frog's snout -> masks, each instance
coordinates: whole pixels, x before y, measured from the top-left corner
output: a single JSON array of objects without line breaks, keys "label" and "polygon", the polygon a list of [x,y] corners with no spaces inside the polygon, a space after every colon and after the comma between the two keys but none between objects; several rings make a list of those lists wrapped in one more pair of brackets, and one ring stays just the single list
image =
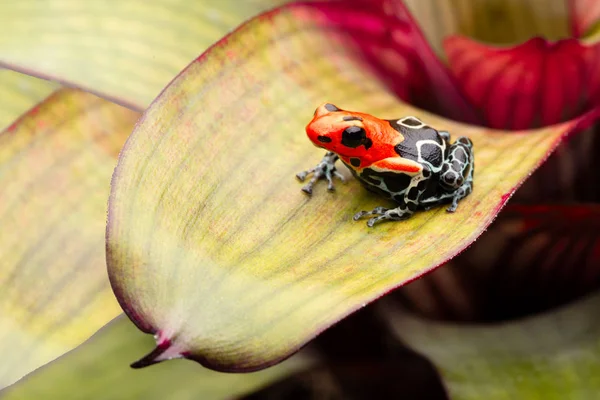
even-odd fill
[{"label": "frog's snout", "polygon": [[328,135],[321,131],[314,121],[311,121],[306,127],[306,133],[310,141],[314,144],[318,146],[330,143],[333,141]]},{"label": "frog's snout", "polygon": [[317,117],[321,116],[334,112],[343,111],[333,104],[329,103],[323,103],[317,107],[314,113],[314,116]]}]

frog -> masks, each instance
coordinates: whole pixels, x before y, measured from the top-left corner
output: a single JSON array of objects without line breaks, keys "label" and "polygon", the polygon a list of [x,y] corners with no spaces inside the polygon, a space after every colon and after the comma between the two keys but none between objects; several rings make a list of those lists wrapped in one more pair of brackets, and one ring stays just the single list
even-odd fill
[{"label": "frog", "polygon": [[337,169],[336,163],[339,159],[366,189],[392,201],[396,207],[379,206],[369,211],[359,211],[353,217],[354,222],[368,216],[367,226],[372,227],[381,221],[401,221],[410,218],[418,210],[428,210],[448,203],[447,212],[454,213],[458,207],[458,203],[472,193],[474,174],[474,154],[473,143],[468,136],[459,136],[452,144],[450,133],[444,129],[438,131],[415,116],[410,115],[397,119],[380,119],[369,114],[344,110],[331,103],[323,103],[316,108],[312,119],[305,128],[308,139],[317,147],[327,151],[322,159],[315,167],[299,172],[295,177],[303,183],[311,175],[311,179],[300,189],[310,197],[313,193],[313,188],[318,181],[324,180],[328,182],[327,190],[335,192],[334,178],[344,182],[345,178]]}]

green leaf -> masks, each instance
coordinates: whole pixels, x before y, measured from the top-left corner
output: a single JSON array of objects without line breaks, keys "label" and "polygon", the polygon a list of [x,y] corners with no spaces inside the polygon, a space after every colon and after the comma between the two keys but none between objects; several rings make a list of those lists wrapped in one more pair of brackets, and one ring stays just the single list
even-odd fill
[{"label": "green leaf", "polygon": [[107,399],[162,399],[177,400],[198,399],[207,400],[230,399],[255,390],[302,369],[312,366],[317,359],[306,352],[299,354],[275,367],[259,372],[247,374],[228,374],[216,372],[181,360],[140,371],[130,369],[127,365],[129,360],[145,350],[151,345],[152,339],[140,333],[127,318],[118,317],[76,349],[30,374],[20,381],[0,393],[1,400],[57,399],[70,400]]},{"label": "green leaf", "polygon": [[63,82],[96,92],[136,109],[143,109],[180,70],[209,46],[248,17],[285,2],[285,0],[199,0],[195,1],[179,0],[114,0],[81,2],[77,0],[53,1],[22,0],[17,2],[0,1],[0,21],[7,34],[0,36],[0,64],[30,74]]},{"label": "green leaf", "polygon": [[[107,234],[109,276],[122,307],[143,331],[157,335],[159,348],[136,366],[140,366],[172,357],[186,356],[214,369],[244,371],[266,367],[288,356],[324,329],[370,301],[436,267],[465,248],[483,232],[519,184],[547,157],[564,135],[585,125],[596,115],[538,130],[510,134],[456,123],[402,104],[385,89],[356,55],[350,42],[318,10],[298,3],[257,18],[237,30],[189,66],[150,106],[123,149],[112,183]],[[324,154],[309,143],[303,130],[318,104],[328,100],[345,109],[363,111],[386,119],[413,114],[438,129],[472,138],[475,148],[475,190],[451,215],[442,207],[419,213],[407,221],[377,225],[373,230],[352,220],[353,213],[389,203],[368,192],[352,179],[330,194],[320,185],[310,199],[302,193],[294,174],[316,163]]]},{"label": "green leaf", "polygon": [[484,399],[495,400],[529,399],[534,400],[584,400],[597,398],[600,388],[600,324],[597,314],[600,303],[600,292],[557,310],[529,318],[508,322],[483,325],[459,325],[429,321],[418,318],[389,304],[382,306],[383,313],[392,324],[397,336],[410,346],[432,360],[440,370],[451,399],[456,400]]},{"label": "green leaf", "polygon": [[110,178],[119,152],[139,114],[86,93],[64,88],[49,97],[0,135],[0,219],[2,227],[0,231],[0,344],[0,388],[12,383],[27,373],[80,344],[98,329],[121,312],[110,289],[106,271],[104,241],[107,202]]},{"label": "green leaf", "polygon": [[49,82],[6,69],[0,69],[0,97],[1,101],[0,114],[0,131],[6,128],[29,109],[46,97],[59,86],[57,84]]}]

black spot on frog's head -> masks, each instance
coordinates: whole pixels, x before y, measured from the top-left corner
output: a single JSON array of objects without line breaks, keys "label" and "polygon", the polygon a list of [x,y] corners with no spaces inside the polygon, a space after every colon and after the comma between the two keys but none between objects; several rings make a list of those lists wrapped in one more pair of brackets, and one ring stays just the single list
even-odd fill
[{"label": "black spot on frog's head", "polygon": [[362,157],[368,149],[372,147],[373,143],[371,139],[367,137],[368,126],[363,126],[369,120],[362,114],[344,110],[330,103],[324,103],[316,109],[314,118],[306,125],[306,132],[310,140],[318,147],[323,148],[345,157]]},{"label": "black spot on frog's head", "polygon": [[341,144],[346,147],[352,148],[356,148],[362,145],[364,145],[367,150],[373,145],[371,139],[367,137],[365,129],[361,127],[357,126],[350,126],[345,128],[342,134]]}]

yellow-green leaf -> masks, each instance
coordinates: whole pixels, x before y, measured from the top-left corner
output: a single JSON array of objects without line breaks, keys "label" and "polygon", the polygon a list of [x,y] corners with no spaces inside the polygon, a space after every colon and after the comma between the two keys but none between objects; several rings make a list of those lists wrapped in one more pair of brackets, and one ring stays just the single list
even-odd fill
[{"label": "yellow-green leaf", "polygon": [[[565,38],[570,35],[569,14],[566,0],[407,0],[403,1],[419,23],[425,35],[433,47],[440,55],[444,54],[442,42],[448,35],[459,34],[490,43],[509,44],[519,43],[532,37],[540,35],[549,39]],[[397,0],[391,0],[391,4]]]},{"label": "yellow-green leaf", "polygon": [[[576,121],[532,131],[509,134],[452,122],[401,103],[384,88],[355,54],[345,35],[332,27],[317,9],[295,4],[253,20],[229,36],[188,67],[148,109],[123,150],[112,182],[107,239],[109,276],[122,306],[142,330],[156,334],[160,345],[141,365],[181,355],[220,370],[250,370],[267,366],[289,355],[324,329],[371,300],[437,266],[466,247],[486,228],[518,185],[540,164],[566,133],[578,127]],[[327,100],[345,109],[364,111],[386,119],[413,114],[436,128],[472,138],[475,149],[475,190],[451,215],[442,207],[419,213],[409,220],[367,227],[364,221],[352,222],[354,212],[390,204],[361,188],[353,179],[330,194],[322,184],[309,199],[293,175],[315,164],[324,154],[309,143],[303,130],[317,105]]]},{"label": "yellow-green leaf", "polygon": [[176,361],[140,371],[128,368],[128,361],[149,346],[152,339],[140,333],[127,318],[118,317],[77,348],[45,366],[33,372],[17,383],[1,392],[0,397],[4,400],[58,399],[66,400],[119,399],[219,400],[224,399],[231,399],[253,391],[295,372],[313,365],[317,361],[316,357],[305,352],[301,353],[270,369],[248,374],[229,374],[216,372],[185,361]]},{"label": "yellow-green leaf", "polygon": [[110,177],[116,163],[116,157],[139,115],[131,111],[90,94],[64,88],[51,96],[0,135],[0,222],[0,327],[0,388],[12,383],[27,373],[78,345],[121,311],[109,287],[105,263],[104,236]]},{"label": "yellow-green leaf", "polygon": [[501,400],[523,399],[534,400],[581,400],[596,399],[600,390],[600,323],[597,316],[600,305],[600,292],[557,310],[536,316],[511,322],[482,325],[459,325],[422,320],[389,304],[382,305],[383,312],[402,341],[429,358],[439,369],[452,400],[474,400],[478,399]]},{"label": "yellow-green leaf", "polygon": [[35,75],[65,82],[101,94],[131,107],[143,109],[177,73],[215,41],[250,16],[285,2],[285,0],[198,0],[194,1],[182,0],[100,0],[83,1],[75,0],[53,1],[21,0],[0,2],[0,22],[7,33],[0,37],[0,64]]},{"label": "yellow-green leaf", "polygon": [[59,85],[6,69],[0,69],[0,131],[5,129],[24,113],[33,106],[49,95]]}]

